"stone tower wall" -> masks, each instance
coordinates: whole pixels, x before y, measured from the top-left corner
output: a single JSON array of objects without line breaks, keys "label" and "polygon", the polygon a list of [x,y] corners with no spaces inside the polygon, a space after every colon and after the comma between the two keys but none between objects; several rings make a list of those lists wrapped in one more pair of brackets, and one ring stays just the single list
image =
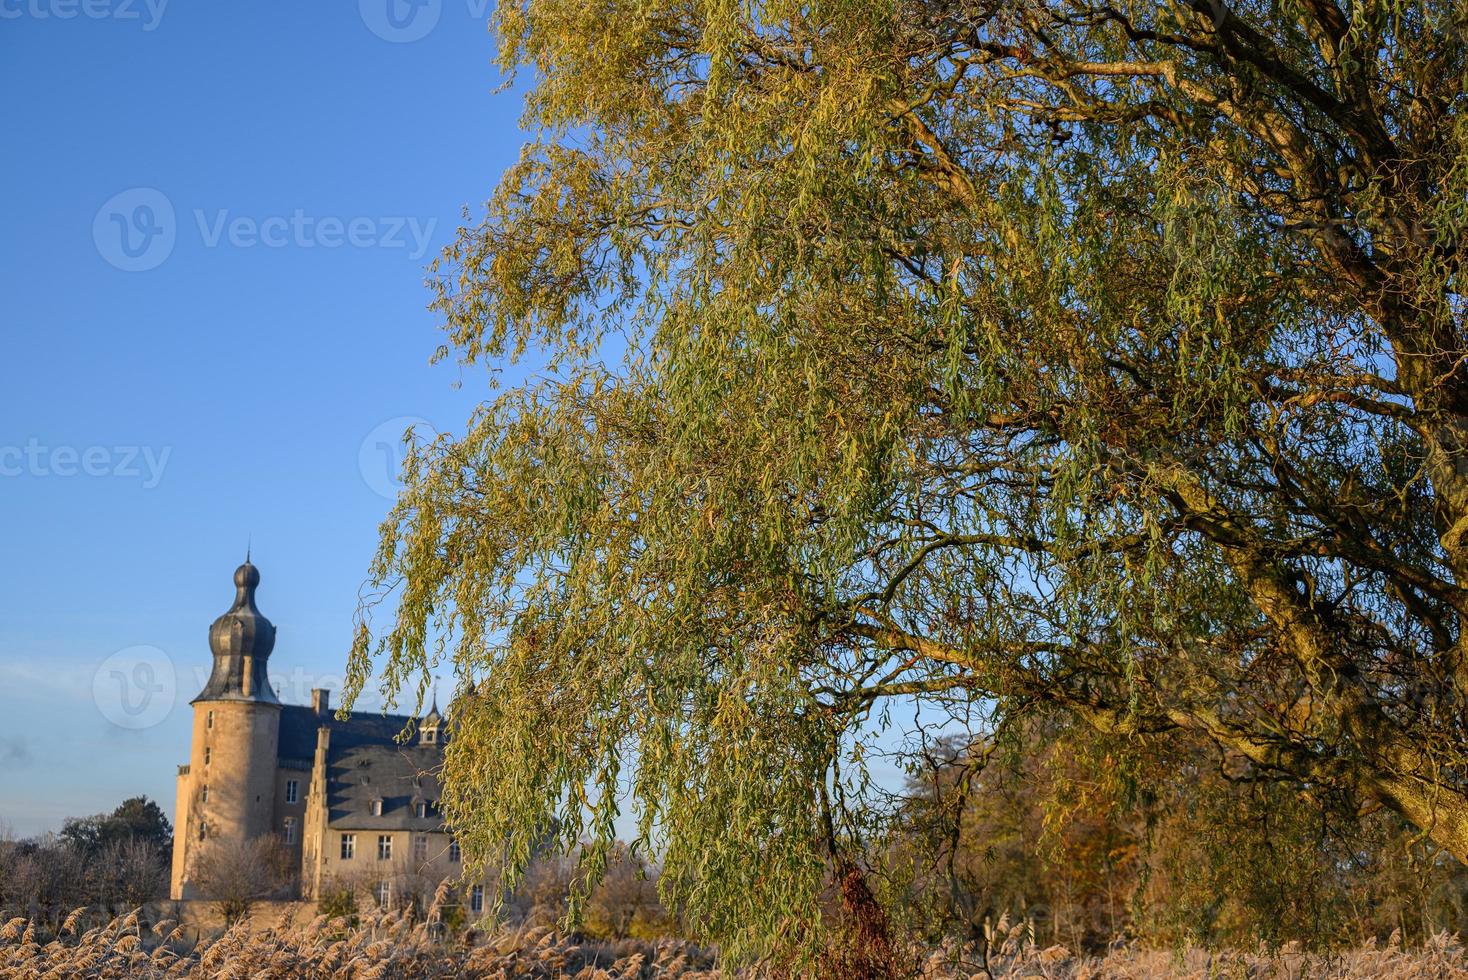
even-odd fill
[{"label": "stone tower wall", "polygon": [[[186,883],[191,857],[208,838],[254,839],[274,831],[280,705],[250,701],[205,701],[194,704],[194,718],[188,774],[179,776],[172,891],[174,898],[192,897]],[[205,841],[200,840],[201,823],[205,828]]]},{"label": "stone tower wall", "polygon": [[[170,884],[170,899],[179,900],[184,898],[184,882],[190,843],[188,829],[193,827],[192,778],[190,766],[180,766],[176,782],[176,798]],[[195,837],[198,831],[194,828]]]}]

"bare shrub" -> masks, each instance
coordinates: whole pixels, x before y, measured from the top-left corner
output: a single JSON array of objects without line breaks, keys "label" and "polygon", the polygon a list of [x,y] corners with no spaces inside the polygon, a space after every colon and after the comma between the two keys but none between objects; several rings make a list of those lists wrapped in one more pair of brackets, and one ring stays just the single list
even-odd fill
[{"label": "bare shrub", "polygon": [[232,925],[247,915],[256,902],[284,895],[293,883],[289,850],[274,836],[252,840],[210,839],[197,852],[192,863],[190,879],[205,897],[214,902],[227,925]]},{"label": "bare shrub", "polygon": [[657,869],[619,842],[609,856],[605,873],[590,897],[586,908],[585,924],[588,931],[601,938],[651,938],[668,933],[671,924],[660,900],[657,889]]},{"label": "bare shrub", "polygon": [[86,871],[88,892],[92,904],[114,915],[154,900],[166,893],[169,873],[165,855],[155,843],[139,839],[125,839],[106,844],[88,864]]}]

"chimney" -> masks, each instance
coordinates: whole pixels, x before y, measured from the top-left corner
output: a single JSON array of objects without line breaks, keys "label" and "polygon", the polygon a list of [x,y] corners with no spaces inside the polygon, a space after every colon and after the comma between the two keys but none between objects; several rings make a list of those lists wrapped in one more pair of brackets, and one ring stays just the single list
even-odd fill
[{"label": "chimney", "polygon": [[311,692],[311,702],[314,713],[318,716],[325,715],[329,709],[329,689],[319,688],[314,688]]}]

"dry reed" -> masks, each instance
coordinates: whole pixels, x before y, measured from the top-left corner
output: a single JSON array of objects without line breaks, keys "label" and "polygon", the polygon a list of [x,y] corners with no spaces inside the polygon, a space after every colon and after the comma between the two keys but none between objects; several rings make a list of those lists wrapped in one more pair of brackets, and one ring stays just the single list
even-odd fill
[{"label": "dry reed", "polygon": [[[22,917],[0,917],[0,978],[130,978],[354,978],[378,980],[429,978],[560,980],[718,980],[721,975],[707,950],[677,940],[604,942],[579,939],[543,929],[507,929],[488,934],[444,939],[434,918],[415,922],[389,912],[366,917],[356,926],[321,916],[305,928],[253,929],[246,923],[194,943],[172,919],[145,925],[139,911],[78,933],[86,914],[80,908],[68,916],[54,935],[41,935],[40,927]],[[983,970],[971,951],[933,951],[922,971],[922,980],[963,980],[987,976],[999,980],[1160,980],[1164,978],[1283,980],[1370,978],[1401,980],[1468,978],[1468,955],[1456,939],[1443,934],[1419,949],[1402,949],[1395,941],[1337,953],[1306,953],[1288,948],[1272,953],[1140,950],[1117,950],[1103,957],[1075,956],[1061,946],[1037,947],[1024,926],[1003,924],[989,935],[988,971]]]}]

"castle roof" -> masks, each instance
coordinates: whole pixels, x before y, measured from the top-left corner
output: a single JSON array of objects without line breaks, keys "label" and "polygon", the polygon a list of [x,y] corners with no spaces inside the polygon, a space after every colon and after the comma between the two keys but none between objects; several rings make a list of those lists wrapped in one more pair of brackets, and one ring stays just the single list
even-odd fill
[{"label": "castle roof", "polygon": [[353,714],[345,720],[338,720],[331,711],[318,712],[310,706],[284,705],[281,711],[277,756],[283,759],[310,761],[314,757],[319,729],[324,726],[331,729],[331,751],[364,745],[382,745],[395,747],[394,739],[411,722],[408,716],[365,712]]},{"label": "castle roof", "polygon": [[[359,713],[340,721],[332,713],[305,706],[285,705],[280,716],[278,754],[283,764],[293,762],[306,769],[313,759],[320,729],[329,729],[326,766],[328,826],[334,830],[388,831],[392,830],[443,831],[443,820],[436,807],[440,792],[439,773],[445,743],[398,743],[396,739],[414,720],[406,715]],[[417,816],[417,803],[429,804],[425,816]],[[381,814],[373,813],[373,801],[381,801]]]},{"label": "castle roof", "polygon": [[[328,753],[327,788],[328,826],[334,830],[392,830],[441,831],[445,823],[437,808],[440,791],[438,773],[442,760],[441,745],[415,744],[400,746],[362,745]],[[424,817],[417,816],[419,803],[427,804]],[[373,813],[373,802],[381,801],[381,814]]]},{"label": "castle roof", "polygon": [[247,557],[234,573],[236,596],[232,606],[210,625],[208,639],[213,658],[213,669],[204,687],[193,701],[230,700],[270,704],[280,703],[270,684],[267,671],[267,662],[275,642],[275,627],[256,606],[255,593],[260,581],[260,573]]}]

